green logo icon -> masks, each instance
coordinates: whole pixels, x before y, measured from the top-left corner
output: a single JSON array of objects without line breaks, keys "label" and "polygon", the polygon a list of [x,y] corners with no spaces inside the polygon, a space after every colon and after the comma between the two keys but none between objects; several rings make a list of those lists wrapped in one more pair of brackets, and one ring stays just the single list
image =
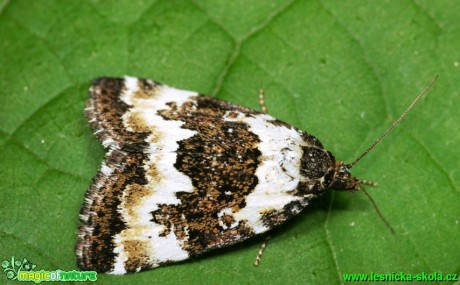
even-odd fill
[{"label": "green logo icon", "polygon": [[12,280],[16,280],[20,271],[29,271],[33,270],[36,266],[36,265],[32,263],[25,258],[22,261],[14,258],[14,255],[9,262],[9,260],[3,260],[2,263],[3,272],[6,274],[7,278]]}]

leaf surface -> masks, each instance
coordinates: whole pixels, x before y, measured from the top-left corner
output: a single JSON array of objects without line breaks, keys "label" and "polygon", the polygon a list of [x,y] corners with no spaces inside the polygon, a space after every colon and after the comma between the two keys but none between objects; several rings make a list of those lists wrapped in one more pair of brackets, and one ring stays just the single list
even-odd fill
[{"label": "leaf surface", "polygon": [[259,268],[251,266],[263,237],[189,261],[127,276],[97,275],[100,284],[152,284],[233,284],[343,284],[344,273],[460,273],[460,175],[459,166],[460,125],[457,114],[460,107],[459,93],[460,31],[458,1],[219,1],[46,1],[0,1],[0,205],[0,250],[2,259],[26,258],[44,270],[76,270],[74,249],[79,210],[86,190],[101,164],[105,151],[93,135],[82,113],[90,82],[95,77],[128,75],[150,78],[178,88],[198,91],[258,110],[258,89],[265,89],[268,113],[316,136],[340,160],[350,162],[369,146],[403,111],[436,74],[440,74],[440,81],[396,130],[352,170],[360,178],[379,181],[379,188],[368,189],[397,233],[392,235],[378,217],[363,193],[329,193],[316,201],[297,218],[275,231]]}]

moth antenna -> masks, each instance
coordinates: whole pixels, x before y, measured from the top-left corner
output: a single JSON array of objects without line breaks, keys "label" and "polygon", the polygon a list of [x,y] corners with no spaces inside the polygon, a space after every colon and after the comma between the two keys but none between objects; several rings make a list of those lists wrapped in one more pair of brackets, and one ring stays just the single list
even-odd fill
[{"label": "moth antenna", "polygon": [[368,198],[374,207],[374,208],[381,219],[387,227],[388,227],[392,234],[395,234],[395,231],[388,221],[386,220],[381,212],[373,198],[370,195],[364,188],[365,187],[360,186],[360,191],[361,189]]},{"label": "moth antenna", "polygon": [[409,106],[396,121],[394,121],[392,125],[364,152],[356,159],[351,163],[347,164],[347,168],[351,168],[359,161],[365,156],[378,144],[400,123],[412,109],[415,105],[431,88],[436,82],[438,80],[439,76],[440,75],[436,75],[432,81],[430,83],[415,99]]}]

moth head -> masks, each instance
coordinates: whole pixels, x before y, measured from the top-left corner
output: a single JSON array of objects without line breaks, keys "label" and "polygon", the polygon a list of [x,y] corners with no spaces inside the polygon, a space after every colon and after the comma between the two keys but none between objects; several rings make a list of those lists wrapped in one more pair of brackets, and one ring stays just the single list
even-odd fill
[{"label": "moth head", "polygon": [[329,184],[328,188],[333,190],[344,191],[355,191],[361,189],[360,184],[363,181],[359,179],[352,176],[347,165],[342,162],[335,162],[334,166],[331,170],[329,174]]}]

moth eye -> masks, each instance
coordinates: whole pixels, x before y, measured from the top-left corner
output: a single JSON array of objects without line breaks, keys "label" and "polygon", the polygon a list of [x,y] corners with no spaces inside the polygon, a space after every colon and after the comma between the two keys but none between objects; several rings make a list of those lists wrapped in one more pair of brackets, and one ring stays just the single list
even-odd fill
[{"label": "moth eye", "polygon": [[333,190],[348,190],[348,186],[349,184],[347,180],[337,179],[332,181],[329,187]]}]

